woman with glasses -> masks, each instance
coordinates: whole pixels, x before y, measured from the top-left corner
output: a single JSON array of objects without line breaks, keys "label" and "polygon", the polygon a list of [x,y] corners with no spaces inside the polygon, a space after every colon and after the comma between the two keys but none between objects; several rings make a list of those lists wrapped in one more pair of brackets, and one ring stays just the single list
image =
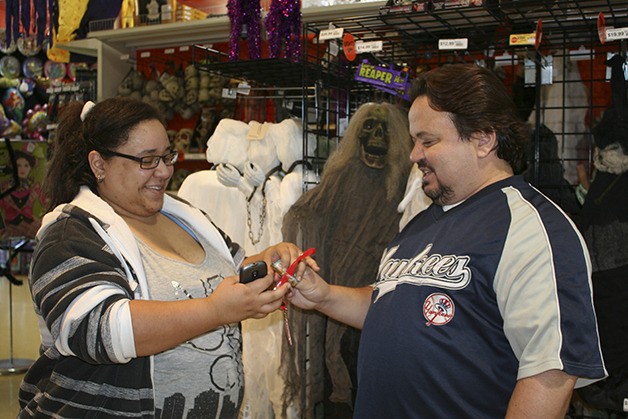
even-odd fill
[{"label": "woman with glasses", "polygon": [[[114,97],[95,104],[71,103],[62,115],[44,187],[47,192],[49,210],[38,233],[29,281],[36,312],[40,318],[42,354],[25,375],[19,395],[22,410],[19,416],[90,417],[237,417],[244,389],[239,322],[246,318],[260,318],[279,308],[288,288],[268,289],[274,283],[271,274],[245,285],[235,275],[241,265],[262,259],[269,265],[280,258],[285,267],[297,258],[301,251],[295,246],[283,242],[249,258],[244,256],[242,248],[235,244],[200,211],[165,193],[177,160],[159,112],[147,103]],[[316,268],[314,260],[306,259],[307,264]]]}]

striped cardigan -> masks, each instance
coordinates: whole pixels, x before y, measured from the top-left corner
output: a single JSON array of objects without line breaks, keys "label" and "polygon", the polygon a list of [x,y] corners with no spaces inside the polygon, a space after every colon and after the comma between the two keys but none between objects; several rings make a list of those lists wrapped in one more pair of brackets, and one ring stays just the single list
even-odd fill
[{"label": "striped cardigan", "polygon": [[[29,282],[36,312],[39,317],[42,340],[42,354],[25,375],[20,388],[19,399],[22,409],[18,417],[48,416],[65,417],[154,417],[154,398],[152,382],[152,357],[136,357],[128,305],[130,299],[150,299],[140,254],[132,233],[124,221],[101,199],[84,187],[70,204],[61,205],[45,216],[37,238],[37,245],[32,258]],[[165,196],[163,211],[193,228],[196,234],[205,236],[217,251],[231,258],[237,267],[244,259],[243,250],[215,227],[202,212],[170,196]]]}]

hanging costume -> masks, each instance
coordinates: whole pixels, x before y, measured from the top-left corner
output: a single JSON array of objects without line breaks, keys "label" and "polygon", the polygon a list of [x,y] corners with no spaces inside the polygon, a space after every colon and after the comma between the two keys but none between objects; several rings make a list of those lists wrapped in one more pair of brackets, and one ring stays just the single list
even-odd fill
[{"label": "hanging costume", "polygon": [[628,112],[627,83],[624,76],[625,59],[618,54],[606,62],[611,69],[612,102],[598,125],[593,130],[595,147],[594,156],[595,173],[583,205],[580,228],[587,243],[592,258],[594,298],[599,327],[600,339],[605,362],[609,372],[609,378],[584,389],[580,393],[583,399],[596,407],[622,412],[624,408],[624,399],[628,397],[628,306],[625,302],[628,298]]},{"label": "hanging costume", "polygon": [[196,171],[185,178],[178,192],[178,196],[188,201],[194,206],[203,210],[233,240],[238,243],[243,243],[247,240],[245,217],[245,200],[243,196],[237,189],[226,187],[218,181],[215,166],[219,164],[230,164],[242,172],[246,160],[247,144],[245,140],[245,136],[249,128],[247,124],[243,122],[225,118],[220,121],[214,133],[207,142],[206,159],[213,164],[212,170]]},{"label": "hanging costume", "polygon": [[402,214],[399,223],[399,232],[403,229],[412,218],[425,209],[433,202],[425,193],[422,188],[422,183],[423,175],[417,164],[413,165],[407,182],[403,200],[402,200],[398,206],[398,212]]},{"label": "hanging costume", "polygon": [[249,59],[254,60],[261,58],[261,46],[260,41],[261,29],[260,18],[261,20],[260,0],[227,0],[227,12],[230,22],[230,35],[229,42],[230,46],[228,55],[231,62],[240,59],[239,52],[239,47],[240,35],[247,40]]},{"label": "hanging costume", "polygon": [[300,61],[301,37],[301,2],[298,0],[272,0],[268,13],[264,20],[268,40],[269,54],[269,58],[280,58],[282,49],[284,46],[284,57],[290,61]]},{"label": "hanging costume", "polygon": [[[400,215],[397,211],[397,204],[401,201],[411,165],[409,158],[411,144],[405,112],[390,104],[368,103],[360,107],[352,117],[346,132],[339,146],[326,163],[320,184],[301,196],[284,217],[283,232],[285,241],[295,242],[303,248],[315,247],[321,275],[332,283],[350,286],[362,286],[373,282],[376,277],[378,261],[384,248],[397,232]],[[304,418],[314,417],[315,404],[325,401],[325,416],[337,415],[350,416],[355,386],[355,364],[359,331],[324,318],[320,314],[305,312],[291,307],[290,316],[294,347],[284,346],[282,367],[286,378],[286,404],[300,404],[301,396],[298,392],[307,390],[305,406],[299,406]],[[309,385],[306,390],[301,384],[306,381]],[[306,327],[310,335],[306,341]],[[309,366],[305,370],[306,358]]]},{"label": "hanging costume", "polygon": [[[572,62],[565,63],[563,58],[557,55],[553,59],[553,83],[541,86],[542,103],[541,122],[555,134],[561,151],[560,156],[564,161],[565,172],[564,176],[570,184],[578,184],[576,168],[577,159],[581,157],[578,150],[582,137],[587,130],[585,123],[587,113],[590,107],[585,85],[582,83],[578,67]],[[534,124],[536,115],[533,111],[528,122]]]},{"label": "hanging costume", "polygon": [[[211,219],[225,226],[225,232],[242,244],[247,254],[257,253],[270,245],[282,241],[281,224],[287,201],[296,199],[294,190],[288,199],[283,196],[284,180],[281,176],[284,164],[280,165],[279,155],[288,160],[288,170],[296,159],[295,155],[302,157],[302,128],[290,119],[277,124],[261,123],[252,120],[249,124],[231,119],[222,119],[207,144],[207,160],[215,164],[215,169],[192,173],[185,179],[179,190],[178,195],[207,212]],[[282,417],[282,392],[285,384],[278,372],[283,334],[283,320],[281,312],[277,311],[261,319],[248,319],[242,322],[244,371],[246,384],[242,414],[244,419],[263,419],[274,416]],[[287,417],[295,417],[292,409]]]},{"label": "hanging costume", "polygon": [[530,145],[528,161],[534,161],[524,173],[524,179],[529,182],[558,205],[569,215],[574,219],[579,215],[581,208],[576,196],[575,189],[564,177],[565,171],[558,154],[558,143],[555,135],[548,127],[542,124],[538,127],[539,145],[539,154],[538,159],[535,159],[535,147],[534,134]]}]

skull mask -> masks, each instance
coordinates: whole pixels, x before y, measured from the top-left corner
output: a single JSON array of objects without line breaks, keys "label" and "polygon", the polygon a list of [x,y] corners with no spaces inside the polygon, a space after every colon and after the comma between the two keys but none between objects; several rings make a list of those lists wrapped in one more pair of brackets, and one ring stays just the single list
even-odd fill
[{"label": "skull mask", "polygon": [[387,121],[387,113],[385,109],[377,108],[372,110],[365,120],[358,134],[361,147],[361,152],[360,156],[363,163],[369,167],[376,169],[382,169],[385,167],[389,144]]}]

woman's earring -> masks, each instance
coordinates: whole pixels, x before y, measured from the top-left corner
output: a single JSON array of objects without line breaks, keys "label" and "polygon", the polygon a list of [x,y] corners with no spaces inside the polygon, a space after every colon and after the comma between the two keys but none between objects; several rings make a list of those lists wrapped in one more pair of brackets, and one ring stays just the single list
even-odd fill
[{"label": "woman's earring", "polygon": [[97,177],[97,181],[98,183],[102,183],[104,180],[104,176],[102,175],[98,175]]}]

